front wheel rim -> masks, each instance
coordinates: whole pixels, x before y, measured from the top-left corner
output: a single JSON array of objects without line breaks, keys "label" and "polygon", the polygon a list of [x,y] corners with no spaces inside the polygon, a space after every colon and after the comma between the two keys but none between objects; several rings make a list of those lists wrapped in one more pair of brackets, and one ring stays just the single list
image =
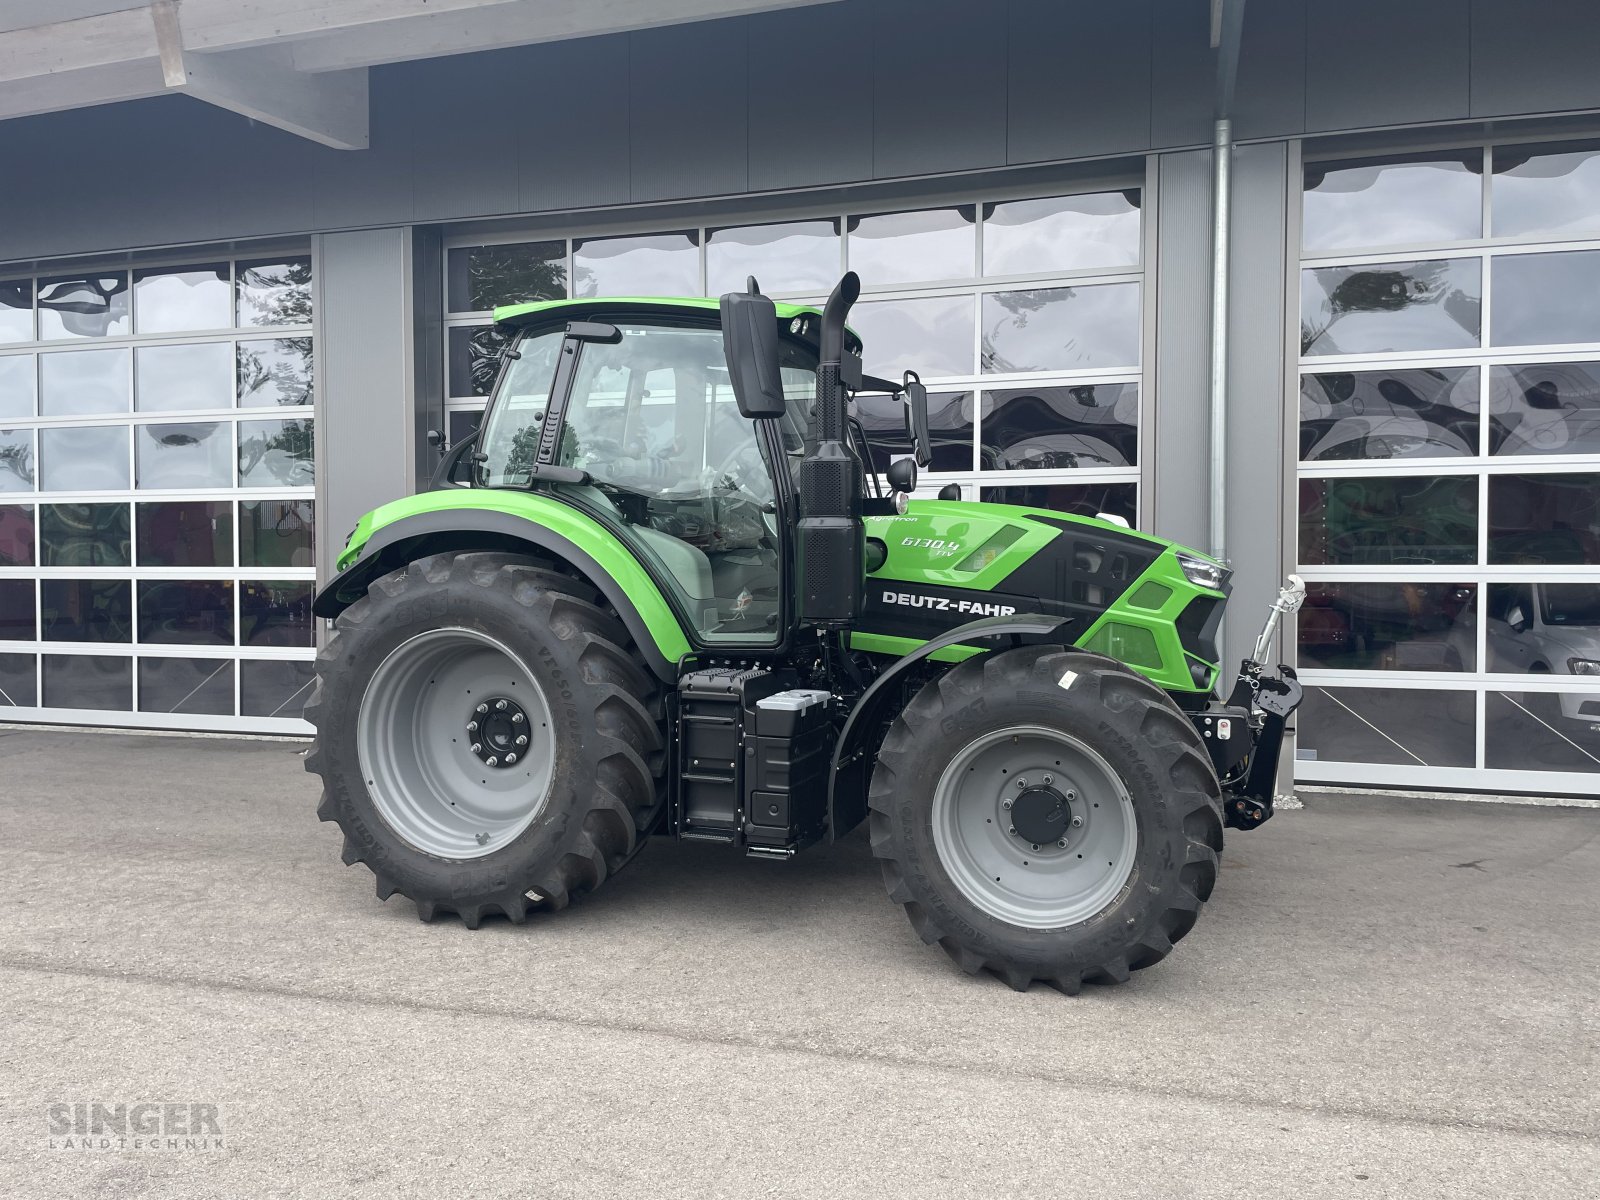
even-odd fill
[{"label": "front wheel rim", "polygon": [[367,791],[380,818],[412,848],[443,860],[484,858],[510,844],[527,829],[547,805],[555,764],[555,740],[550,707],[544,691],[521,660],[499,641],[472,629],[443,628],[416,635],[394,648],[377,667],[362,696],[357,726],[358,757]]},{"label": "front wheel rim", "polygon": [[1073,735],[1043,726],[1027,725],[991,732],[967,744],[947,766],[936,785],[931,815],[934,844],[941,864],[964,898],[988,915],[1013,926],[1038,930],[1057,929],[1081,923],[1104,909],[1119,894],[1133,874],[1138,844],[1138,824],[1132,801],[1122,780],[1098,752]]}]

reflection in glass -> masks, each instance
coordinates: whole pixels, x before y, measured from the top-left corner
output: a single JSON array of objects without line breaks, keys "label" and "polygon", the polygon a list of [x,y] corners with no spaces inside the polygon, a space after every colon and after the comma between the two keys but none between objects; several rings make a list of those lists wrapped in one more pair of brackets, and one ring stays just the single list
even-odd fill
[{"label": "reflection in glass", "polygon": [[30,654],[0,654],[0,707],[34,707],[36,703],[36,668],[35,657]]},{"label": "reflection in glass", "polygon": [[236,286],[237,320],[241,326],[310,325],[312,318],[312,272],[309,256],[238,263]]},{"label": "reflection in glass", "polygon": [[1572,142],[1541,146],[1503,146],[1494,148],[1491,193],[1493,236],[1500,237],[1538,234],[1567,235],[1600,230],[1600,144]]},{"label": "reflection in glass", "polygon": [[955,207],[881,214],[849,218],[848,255],[849,269],[858,272],[865,287],[946,279],[969,279],[976,273],[975,250],[976,209],[970,205]]},{"label": "reflection in glass", "polygon": [[186,345],[140,346],[135,351],[135,408],[141,412],[232,408],[232,344],[223,342]]},{"label": "reflection in glass", "polygon": [[41,340],[81,337],[103,337],[130,333],[128,278],[125,273],[108,272],[93,275],[65,276],[40,279],[37,297],[39,336]]},{"label": "reflection in glass", "polygon": [[35,480],[33,433],[31,429],[0,429],[0,493],[33,491]]},{"label": "reflection in glass", "polygon": [[1425,671],[1467,671],[1476,668],[1476,586],[1469,583],[1316,583],[1309,584],[1304,604],[1298,615],[1299,665],[1304,668]]},{"label": "reflection in glass", "polygon": [[1092,484],[1055,484],[988,486],[981,488],[979,497],[982,501],[1056,511],[1086,517],[1108,514],[1122,518],[1131,528],[1137,528],[1137,485],[1132,483],[1096,483]]},{"label": "reflection in glass", "polygon": [[1496,345],[1548,345],[1600,341],[1600,251],[1500,255],[1492,259],[1492,282],[1495,298],[1492,325],[1492,342]]},{"label": "reflection in glass", "polygon": [[982,468],[999,470],[1091,468],[1133,466],[1137,463],[1138,386],[1132,383],[994,390],[984,393],[980,461]]},{"label": "reflection in glass", "polygon": [[315,664],[311,661],[288,660],[246,661],[240,662],[240,715],[297,719],[301,717],[304,705],[309,700],[315,681]]},{"label": "reflection in glass", "polygon": [[448,413],[448,424],[447,433],[450,445],[454,446],[477,431],[481,423],[484,410],[453,410]]},{"label": "reflection in glass", "polygon": [[32,579],[0,578],[0,641],[33,641],[36,637],[36,607],[35,584]]},{"label": "reflection in glass", "polygon": [[1417,767],[1472,767],[1475,762],[1476,695],[1470,691],[1427,691],[1397,688],[1307,687],[1296,721],[1298,733],[1297,758]]},{"label": "reflection in glass", "polygon": [[246,501],[240,504],[240,553],[241,567],[314,567],[314,505],[311,499]]},{"label": "reflection in glass", "polygon": [[256,646],[290,646],[309,647],[314,645],[314,628],[311,610],[314,583],[308,581],[249,581],[241,583],[240,604],[240,644]]},{"label": "reflection in glass", "polygon": [[1600,691],[1568,692],[1486,692],[1485,767],[1501,769],[1600,772]]},{"label": "reflection in glass", "polygon": [[1377,477],[1302,479],[1299,486],[1300,506],[1299,528],[1300,562],[1310,565],[1464,564],[1477,562],[1478,480],[1469,476]]},{"label": "reflection in glass", "polygon": [[1483,154],[1480,149],[1410,156],[1402,161],[1362,160],[1311,164],[1306,168],[1301,242],[1308,252],[1476,239],[1481,236]]},{"label": "reflection in glass", "polygon": [[1140,358],[1140,285],[1133,282],[984,294],[982,311],[983,333],[981,353],[984,373],[1093,369],[1136,366]]},{"label": "reflection in glass", "polygon": [[1307,374],[1302,377],[1300,393],[1300,459],[1306,461],[1476,456],[1478,452],[1478,370],[1470,367],[1434,367],[1426,368]]},{"label": "reflection in glass", "polygon": [[1489,563],[1494,564],[1541,565],[1571,565],[1600,564],[1600,473],[1569,474],[1489,475]]},{"label": "reflection in glass", "polygon": [[0,491],[34,491],[34,429],[0,429]]},{"label": "reflection in glass", "polygon": [[25,567],[34,565],[34,548],[35,526],[34,510],[31,505],[0,505],[0,567]]},{"label": "reflection in glass", "polygon": [[566,244],[564,240],[542,242],[465,246],[447,251],[447,303],[450,312],[487,312],[496,306],[567,298]]},{"label": "reflection in glass", "polygon": [[0,343],[34,341],[33,294],[33,285],[30,279],[0,281]]},{"label": "reflection in glass", "polygon": [[100,349],[41,355],[40,414],[46,417],[127,412],[130,406],[129,351],[125,349]]},{"label": "reflection in glass", "polygon": [[48,567],[124,567],[130,565],[130,534],[128,505],[124,503],[97,504],[47,504],[39,508],[39,522],[41,565]]},{"label": "reflection in glass", "polygon": [[138,332],[143,334],[228,328],[231,324],[230,279],[228,263],[135,271],[134,292]]},{"label": "reflection in glass", "polygon": [[226,423],[161,423],[136,426],[137,486],[142,489],[171,488],[198,489],[231,487],[231,427]]},{"label": "reflection in glass", "polygon": [[224,501],[147,503],[137,503],[138,565],[157,567],[229,567],[233,566],[232,503]]},{"label": "reflection in glass", "polygon": [[126,711],[132,708],[132,658],[123,656],[76,655],[47,655],[42,656],[43,706],[57,708]]},{"label": "reflection in glass", "polygon": [[216,715],[231,716],[234,710],[234,662],[226,659],[139,657],[138,662],[139,692],[139,710],[146,712]]},{"label": "reflection in glass", "polygon": [[[485,482],[493,486],[525,484],[537,449],[537,441],[552,382],[556,357],[564,339],[559,331],[548,331],[532,337],[523,338],[495,403],[491,427],[485,430],[478,451],[487,455],[483,476]],[[656,411],[668,411],[671,405],[662,405]],[[619,404],[615,415],[621,416],[623,411]]]},{"label": "reflection in glass", "polygon": [[906,368],[917,370],[924,379],[943,376],[969,376],[973,374],[973,298],[969,296],[950,296],[858,303],[850,313],[850,326],[864,339],[866,372],[898,380]]},{"label": "reflection in glass", "polygon": [[573,255],[574,295],[581,297],[608,296],[696,296],[701,294],[697,232],[683,232],[575,241]]},{"label": "reflection in glass", "polygon": [[237,347],[238,402],[241,407],[310,406],[314,403],[312,338],[298,338],[240,341]]},{"label": "reflection in glass", "polygon": [[983,240],[983,273],[988,276],[1030,274],[1057,271],[1136,266],[1140,260],[1140,192],[1132,190],[1015,201],[984,205]]},{"label": "reflection in glass", "polygon": [[1454,259],[1421,262],[1309,268],[1301,272],[1301,352],[1306,355],[1345,354],[1469,347],[1478,345],[1481,313],[1481,273],[1478,259]]},{"label": "reflection in glass", "polygon": [[128,425],[70,428],[46,428],[40,430],[40,489],[44,491],[127,491],[130,486],[130,433]]},{"label": "reflection in glass", "polygon": [[29,418],[35,415],[36,379],[35,357],[30,354],[0,356],[0,418]]},{"label": "reflection in glass", "polygon": [[84,642],[130,642],[132,634],[132,583],[127,580],[46,578],[40,584],[42,640]]},{"label": "reflection in glass", "polygon": [[1573,675],[1600,682],[1600,582],[1532,581],[1488,584],[1487,670],[1497,673]]},{"label": "reflection in glass", "polygon": [[449,395],[459,397],[491,395],[500,367],[502,354],[509,341],[508,336],[492,326],[476,327],[453,327],[448,330],[448,357]]},{"label": "reflection in glass", "polygon": [[308,487],[314,484],[314,451],[313,420],[244,421],[239,423],[239,486],[244,487]]},{"label": "reflection in glass", "polygon": [[[973,467],[973,435],[974,415],[972,392],[929,393],[928,400],[930,432],[932,439],[932,464],[927,470],[938,472],[972,471]],[[867,438],[874,471],[884,472],[894,460],[911,454],[910,441],[905,429],[906,405],[884,395],[861,394],[855,400],[855,410]]]},{"label": "reflection in glass", "polygon": [[1571,362],[1490,367],[1489,453],[1505,455],[1572,454],[1600,454],[1600,362]]},{"label": "reflection in glass", "polygon": [[233,582],[223,580],[154,580],[138,582],[138,629],[140,642],[153,644],[233,645]]},{"label": "reflection in glass", "polygon": [[717,296],[729,291],[744,291],[748,275],[756,276],[765,294],[805,291],[828,292],[840,276],[840,244],[836,221],[818,220],[708,230],[707,249],[707,294]]}]

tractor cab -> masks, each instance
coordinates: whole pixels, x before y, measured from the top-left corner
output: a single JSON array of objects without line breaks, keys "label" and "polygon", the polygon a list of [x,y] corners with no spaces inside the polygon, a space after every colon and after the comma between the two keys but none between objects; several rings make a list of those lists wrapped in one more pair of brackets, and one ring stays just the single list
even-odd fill
[{"label": "tractor cab", "polygon": [[[496,319],[512,336],[480,432],[471,446],[456,447],[448,482],[517,490],[544,485],[606,526],[662,579],[699,644],[756,651],[784,644],[796,623],[791,582],[802,460],[817,436],[821,311],[801,306],[770,305],[771,337],[762,351],[774,358],[777,396],[768,420],[746,416],[730,362],[749,350],[730,343],[715,303],[685,298],[545,302],[503,308]],[[848,472],[859,475],[869,460],[858,427],[852,427]],[[849,375],[861,386],[860,341],[846,332]],[[873,380],[880,389],[901,392],[897,386]]]}]

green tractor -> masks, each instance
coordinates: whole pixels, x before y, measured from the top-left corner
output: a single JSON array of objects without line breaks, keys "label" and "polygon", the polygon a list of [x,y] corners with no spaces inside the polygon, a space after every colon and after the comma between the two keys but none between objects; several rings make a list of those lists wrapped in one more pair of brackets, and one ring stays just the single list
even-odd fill
[{"label": "green tractor", "polygon": [[[491,913],[518,923],[600,886],[658,834],[779,861],[867,826],[888,890],[926,943],[938,943],[967,972],[991,971],[1019,990],[1041,980],[1069,993],[1159,962],[1192,927],[1216,880],[1224,825],[1250,829],[1270,817],[1283,725],[1301,694],[1290,670],[1262,671],[1277,615],[1295,602],[1287,588],[1226,700],[1219,698],[1216,636],[1230,584],[1224,565],[1111,520],[959,499],[909,500],[930,449],[926,390],[912,371],[896,382],[863,374],[860,342],[845,322],[860,285],[848,273],[820,311],[747,292],[706,299],[581,299],[506,306],[494,314],[509,341],[479,434],[449,449],[429,490],[361,517],[314,609],[336,623],[318,659],[319,686],[305,713],[318,733],[305,765],[324,782],[319,816],[343,828],[345,862],[369,866],[380,898],[409,896],[425,921],[453,911],[472,929]],[[910,453],[877,474],[852,403],[859,392],[904,404]]]}]

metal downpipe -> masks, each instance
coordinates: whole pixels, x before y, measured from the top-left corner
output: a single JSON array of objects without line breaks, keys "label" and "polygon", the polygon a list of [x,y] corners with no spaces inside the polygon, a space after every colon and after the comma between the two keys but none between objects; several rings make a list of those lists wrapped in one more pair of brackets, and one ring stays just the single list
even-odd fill
[{"label": "metal downpipe", "polygon": [[1210,324],[1208,549],[1214,558],[1227,563],[1225,531],[1228,373],[1227,364],[1229,297],[1229,235],[1231,196],[1231,119],[1222,116],[1214,122],[1212,189],[1212,254]]}]

